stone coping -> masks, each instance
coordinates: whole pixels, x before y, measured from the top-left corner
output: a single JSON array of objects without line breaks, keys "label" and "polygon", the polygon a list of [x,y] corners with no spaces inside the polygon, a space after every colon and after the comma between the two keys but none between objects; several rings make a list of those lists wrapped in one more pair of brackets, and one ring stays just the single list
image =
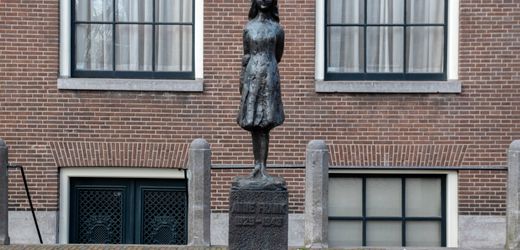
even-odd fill
[{"label": "stone coping", "polygon": [[386,94],[439,94],[443,93],[448,94],[460,94],[462,91],[461,82],[457,80],[439,81],[331,81],[315,80],[315,91],[318,93],[363,93]]},{"label": "stone coping", "polygon": [[162,92],[166,91],[177,92],[203,92],[203,79],[186,80],[166,79],[132,79],[110,78],[59,78],[57,82],[58,89],[63,90],[87,90],[110,91],[158,91]]},{"label": "stone coping", "polygon": [[[182,246],[166,245],[78,245],[69,244],[65,245],[18,245],[0,246],[0,250],[141,250],[143,249],[160,250],[227,250],[227,247],[223,246],[203,247]],[[420,247],[422,248],[398,247],[391,247],[387,248],[381,247],[363,247],[359,248],[327,248],[330,250],[449,250],[502,250],[504,249],[476,248],[440,248],[438,247],[430,248]],[[308,250],[308,248],[300,247],[290,247],[289,250]]]}]

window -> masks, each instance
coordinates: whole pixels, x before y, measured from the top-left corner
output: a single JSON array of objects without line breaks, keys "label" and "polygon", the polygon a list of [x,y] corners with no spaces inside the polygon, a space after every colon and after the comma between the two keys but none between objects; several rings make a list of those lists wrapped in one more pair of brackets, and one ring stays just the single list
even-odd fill
[{"label": "window", "polygon": [[149,78],[161,78],[194,79],[194,74],[193,46],[194,42],[194,20],[193,16],[194,4],[192,0],[74,0],[72,6],[72,49],[71,64],[73,77]]},{"label": "window", "polygon": [[363,246],[380,246],[389,247],[393,246],[432,247],[447,246],[446,219],[446,175],[411,175],[355,174],[331,174],[329,181],[329,246],[334,247]]},{"label": "window", "polygon": [[326,0],[325,31],[325,80],[447,80],[447,67],[448,5],[446,0]]},{"label": "window", "polygon": [[84,244],[165,244],[182,245],[187,243],[187,197],[185,180],[133,179],[83,178],[71,178],[70,213],[70,242]]}]

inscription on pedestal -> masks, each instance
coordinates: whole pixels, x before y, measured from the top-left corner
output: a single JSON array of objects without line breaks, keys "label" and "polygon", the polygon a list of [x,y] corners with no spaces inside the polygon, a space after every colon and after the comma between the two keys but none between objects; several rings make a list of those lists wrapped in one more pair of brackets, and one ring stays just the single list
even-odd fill
[{"label": "inscription on pedestal", "polygon": [[271,249],[275,250],[288,248],[288,195],[286,190],[281,191],[261,190],[231,190],[230,196],[229,227],[229,250],[266,249]]},{"label": "inscription on pedestal", "polygon": [[[262,203],[240,202],[235,202],[232,206],[231,211],[233,214],[237,214],[234,218],[233,222],[237,226],[253,226],[260,225],[264,227],[282,227],[284,220],[284,216],[287,212],[287,204],[279,203]],[[244,214],[242,215],[237,215],[239,214]]]}]

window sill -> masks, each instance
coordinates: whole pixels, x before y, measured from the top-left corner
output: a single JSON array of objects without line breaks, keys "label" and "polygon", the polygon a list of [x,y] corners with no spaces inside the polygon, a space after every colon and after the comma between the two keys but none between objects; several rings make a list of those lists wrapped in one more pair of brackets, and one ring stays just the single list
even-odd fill
[{"label": "window sill", "polygon": [[63,90],[88,90],[111,91],[161,91],[184,92],[203,92],[203,79],[189,80],[174,80],[152,79],[123,79],[101,78],[58,78],[58,89]]},{"label": "window sill", "polygon": [[317,93],[393,93],[397,94],[404,93],[461,93],[461,84],[459,80],[439,81],[330,81],[316,80],[315,85],[315,89]]}]

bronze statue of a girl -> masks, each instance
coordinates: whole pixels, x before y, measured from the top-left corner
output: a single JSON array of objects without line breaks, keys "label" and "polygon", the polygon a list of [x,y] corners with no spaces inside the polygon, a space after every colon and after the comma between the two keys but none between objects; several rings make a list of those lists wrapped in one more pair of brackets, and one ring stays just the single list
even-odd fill
[{"label": "bronze statue of a girl", "polygon": [[255,178],[270,178],[266,171],[266,163],[268,155],[269,141],[269,133],[271,129],[282,124],[285,118],[282,104],[278,66],[282,56],[284,47],[284,31],[279,23],[278,8],[277,0],[252,0],[252,5],[249,14],[249,21],[246,25],[243,32],[243,41],[244,55],[242,61],[242,69],[240,77],[240,91],[241,97],[240,106],[236,122],[244,129],[251,132],[255,165],[250,177]]}]

